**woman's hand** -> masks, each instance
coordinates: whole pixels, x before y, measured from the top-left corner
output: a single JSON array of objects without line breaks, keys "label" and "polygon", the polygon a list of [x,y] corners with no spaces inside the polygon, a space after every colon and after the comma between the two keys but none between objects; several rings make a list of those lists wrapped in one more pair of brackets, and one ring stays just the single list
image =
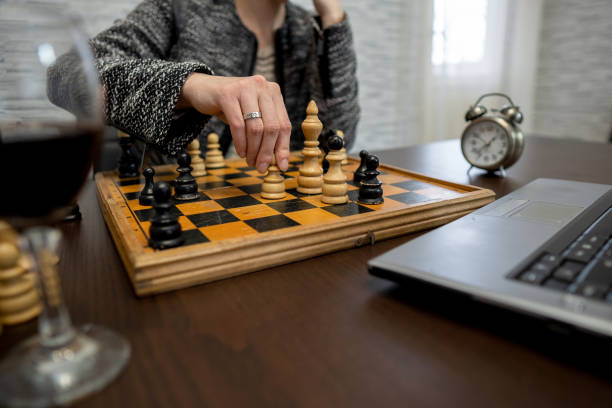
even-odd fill
[{"label": "woman's hand", "polygon": [[313,0],[314,7],[321,18],[323,27],[322,28],[324,29],[332,25],[340,22],[344,20],[344,11],[339,1],[340,0]]},{"label": "woman's hand", "polygon": [[[267,81],[264,77],[259,75],[248,77],[228,77],[214,76],[198,73],[192,73],[185,82],[176,109],[182,109],[191,107],[204,114],[214,115],[229,124],[236,151],[240,157],[246,157],[248,165],[256,168],[261,174],[266,171],[275,153],[279,169],[285,171],[288,166],[291,125],[278,84]],[[261,112],[261,118],[244,119],[244,115],[251,112]]]}]

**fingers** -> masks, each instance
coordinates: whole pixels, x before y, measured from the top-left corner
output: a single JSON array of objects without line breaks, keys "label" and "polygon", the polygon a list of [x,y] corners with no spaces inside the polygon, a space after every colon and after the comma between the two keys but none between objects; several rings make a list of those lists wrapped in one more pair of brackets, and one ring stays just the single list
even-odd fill
[{"label": "fingers", "polygon": [[241,115],[245,126],[246,144],[246,157],[248,165],[252,167],[255,166],[259,151],[264,128],[263,122],[261,118],[248,119],[244,119],[245,114],[253,112],[260,112],[259,101],[258,95],[260,90],[256,89],[260,86],[255,83],[246,83],[243,88],[240,97]]},{"label": "fingers", "polygon": [[[215,88],[215,92],[217,104],[211,103],[210,107],[202,102],[198,110],[204,113],[216,114],[229,124],[237,153],[246,160],[249,166],[256,167],[259,172],[265,173],[274,156],[280,169],[285,171],[288,166],[291,126],[281,92],[278,84],[266,81],[264,77],[257,75],[246,78],[215,77],[214,81],[208,80]],[[253,112],[260,112],[262,118],[244,119],[244,115]]]},{"label": "fingers", "polygon": [[[245,131],[247,147],[246,159],[249,166],[256,167],[260,173],[265,173],[275,155],[279,166],[283,171],[288,168],[289,150],[289,142],[291,131],[291,126],[281,93],[279,85],[265,80],[261,75],[248,78],[249,84],[245,86],[245,90],[242,94],[241,103],[243,115],[252,112],[260,112],[262,118],[246,119]],[[257,101],[253,96],[256,95]]]},{"label": "fingers", "polygon": [[286,171],[288,167],[288,162],[290,154],[290,139],[292,126],[287,113],[279,86],[277,84],[273,84],[276,88],[273,93],[273,99],[275,103],[275,107],[277,108],[277,117],[280,125],[278,138],[277,138],[275,150],[277,162],[279,167],[282,171]]},{"label": "fingers", "polygon": [[260,173],[264,173],[267,169],[273,157],[277,139],[279,134],[280,126],[277,116],[277,111],[272,98],[268,93],[264,93],[259,96],[259,104],[263,118],[263,136],[257,158],[257,169]]},{"label": "fingers", "polygon": [[219,113],[215,115],[219,119],[226,124],[229,124],[229,122],[228,120],[222,112]]},{"label": "fingers", "polygon": [[267,92],[260,95],[259,104],[262,111],[264,129],[263,136],[257,160],[257,170],[264,173],[274,156],[279,167],[282,171],[286,171],[288,167],[290,138],[291,132],[291,124],[284,103],[281,92],[280,87],[277,83],[267,82]]},{"label": "fingers", "polygon": [[224,98],[221,103],[222,114],[229,125],[236,151],[240,157],[245,157],[246,155],[247,142],[245,128],[245,122],[241,113],[242,109],[237,98]]}]

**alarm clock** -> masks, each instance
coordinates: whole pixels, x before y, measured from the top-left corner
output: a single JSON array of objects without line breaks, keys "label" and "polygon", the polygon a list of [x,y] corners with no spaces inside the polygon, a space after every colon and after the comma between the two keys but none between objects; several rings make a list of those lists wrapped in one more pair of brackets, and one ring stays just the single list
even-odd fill
[{"label": "alarm clock", "polygon": [[[523,115],[520,110],[507,95],[500,93],[488,93],[479,97],[473,106],[465,113],[465,120],[470,123],[463,132],[461,139],[461,149],[464,156],[471,166],[486,170],[490,172],[501,171],[503,176],[506,169],[513,165],[522,154],[524,145],[524,135],[518,126],[523,120]],[[498,109],[491,109],[489,113],[487,108],[479,103],[485,98],[492,96],[505,97],[510,105],[505,105]]]}]

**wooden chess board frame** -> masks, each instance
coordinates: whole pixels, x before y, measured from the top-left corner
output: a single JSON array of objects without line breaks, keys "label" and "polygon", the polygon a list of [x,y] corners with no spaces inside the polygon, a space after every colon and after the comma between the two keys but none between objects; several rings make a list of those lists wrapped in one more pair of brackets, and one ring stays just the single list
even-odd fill
[{"label": "wooden chess board frame", "polygon": [[[496,195],[491,190],[449,182],[387,165],[381,164],[383,191],[393,190],[393,180],[416,180],[432,186],[431,190],[437,191],[429,201],[406,204],[399,204],[387,196],[381,205],[365,206],[375,211],[346,216],[320,223],[295,226],[217,241],[194,244],[163,250],[154,250],[147,245],[147,233],[137,218],[120,186],[116,171],[98,173],[95,177],[100,206],[104,217],[137,295],[142,296],[173,290],[231,277],[344,249],[373,244],[377,241],[443,225],[493,201]],[[352,181],[352,173],[359,165],[359,159],[349,157],[349,165],[342,166],[348,179]],[[176,166],[168,165],[155,168],[158,174],[173,173]],[[243,159],[226,160],[228,165],[240,162],[245,164]],[[320,196],[308,196],[310,202],[320,201]],[[288,188],[296,183],[295,179],[287,180]],[[166,176],[165,180],[171,180],[175,176]],[[348,185],[354,192],[357,187]]]}]

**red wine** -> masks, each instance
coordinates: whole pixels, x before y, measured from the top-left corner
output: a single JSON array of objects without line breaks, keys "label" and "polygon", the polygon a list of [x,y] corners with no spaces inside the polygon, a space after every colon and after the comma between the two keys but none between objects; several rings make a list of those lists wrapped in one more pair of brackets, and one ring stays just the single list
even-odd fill
[{"label": "red wine", "polygon": [[0,217],[19,218],[39,218],[58,217],[57,210],[69,206],[73,203],[91,168],[92,160],[97,151],[100,134],[100,129],[96,127],[80,127],[44,124],[36,124],[4,126],[0,125]]}]

